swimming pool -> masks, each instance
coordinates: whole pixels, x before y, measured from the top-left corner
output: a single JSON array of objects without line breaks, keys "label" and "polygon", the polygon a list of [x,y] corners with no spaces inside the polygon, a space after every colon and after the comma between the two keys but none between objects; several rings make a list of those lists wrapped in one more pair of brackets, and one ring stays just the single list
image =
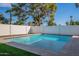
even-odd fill
[{"label": "swimming pool", "polygon": [[26,37],[13,38],[8,40],[8,42],[14,42],[28,45],[31,45],[35,47],[46,49],[57,53],[61,51],[68,42],[70,42],[72,36],[64,35],[59,35],[45,34],[39,34],[37,35],[33,35]]}]

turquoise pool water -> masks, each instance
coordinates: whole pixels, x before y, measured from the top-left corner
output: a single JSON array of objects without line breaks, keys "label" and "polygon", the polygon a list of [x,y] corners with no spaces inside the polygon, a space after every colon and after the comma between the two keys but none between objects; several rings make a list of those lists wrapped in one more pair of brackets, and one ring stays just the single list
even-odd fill
[{"label": "turquoise pool water", "polygon": [[59,35],[45,34],[40,34],[38,35],[32,35],[28,37],[24,37],[14,38],[7,40],[10,42],[15,42],[23,44],[31,45],[35,47],[46,49],[56,52],[60,52],[67,43],[70,42],[71,38],[71,36],[65,35]]}]

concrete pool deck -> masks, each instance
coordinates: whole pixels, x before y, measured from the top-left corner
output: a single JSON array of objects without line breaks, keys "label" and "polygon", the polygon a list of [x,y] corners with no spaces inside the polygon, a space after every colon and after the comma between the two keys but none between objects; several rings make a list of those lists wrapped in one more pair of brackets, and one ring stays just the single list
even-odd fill
[{"label": "concrete pool deck", "polygon": [[21,34],[19,35],[10,35],[0,36],[0,43],[4,43],[8,40],[7,39],[11,38],[22,37],[33,35],[38,35],[36,34],[27,34],[29,35],[25,34]]},{"label": "concrete pool deck", "polygon": [[79,38],[73,38],[70,43],[69,43],[65,46],[63,50],[60,54],[60,55],[69,56],[79,56]]},{"label": "concrete pool deck", "polygon": [[17,37],[19,37],[28,36],[25,34],[21,35],[9,35],[5,36],[7,35],[3,36],[0,36],[0,43],[4,43],[8,40],[6,39]]},{"label": "concrete pool deck", "polygon": [[26,45],[13,42],[9,42],[5,44],[12,46],[13,46],[20,49],[31,52],[38,55],[45,56],[50,56],[55,55],[55,54],[48,50],[35,47],[30,45]]},{"label": "concrete pool deck", "polygon": [[4,40],[1,38],[0,37],[0,42],[4,41],[3,42],[4,43],[8,45],[13,46],[20,49],[34,53],[42,56],[79,56],[79,38],[77,37],[72,38],[74,37],[72,37],[71,41],[65,45],[63,49],[60,53],[56,54],[54,54],[56,53],[45,49],[43,49],[37,48],[30,45],[26,45],[13,42],[8,42],[7,44],[4,38]]},{"label": "concrete pool deck", "polygon": [[61,52],[57,54],[56,54],[53,52],[48,50],[42,49],[37,48],[30,45],[26,45],[13,42],[5,43],[8,45],[16,47],[30,52],[43,56],[79,56],[79,39],[72,39],[71,42],[66,45],[65,46]]}]

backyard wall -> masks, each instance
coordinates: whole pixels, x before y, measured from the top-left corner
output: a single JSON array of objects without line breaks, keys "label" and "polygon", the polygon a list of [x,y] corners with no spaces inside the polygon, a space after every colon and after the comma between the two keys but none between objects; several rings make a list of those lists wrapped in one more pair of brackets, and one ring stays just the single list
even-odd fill
[{"label": "backyard wall", "polygon": [[0,36],[7,35],[11,34],[10,33],[10,30],[9,25],[6,25],[0,24]]},{"label": "backyard wall", "polygon": [[47,26],[49,27],[45,26],[33,26],[31,27],[32,33],[46,33],[53,34],[51,33],[55,34],[58,34],[58,26]]},{"label": "backyard wall", "polygon": [[30,26],[26,26],[18,25],[11,25],[11,33],[12,35],[17,34],[28,34],[29,30],[30,30]]},{"label": "backyard wall", "polygon": [[[16,25],[10,25],[4,24],[0,24],[0,36],[8,35],[12,34],[11,35],[24,34],[28,34],[29,30],[30,30],[30,26],[26,26]],[[11,26],[11,31],[10,29]]]},{"label": "backyard wall", "polygon": [[[79,35],[79,26],[30,26],[32,27],[28,26],[14,25],[12,25],[0,24],[0,36],[8,35],[12,34],[11,35],[23,34],[34,33],[34,34],[39,33],[43,33],[54,34],[58,34],[71,35]],[[11,27],[11,34],[10,31],[10,25]]]},{"label": "backyard wall", "polygon": [[79,35],[79,26],[47,26],[49,27],[43,26],[38,27],[40,26],[32,26],[31,29],[32,29],[32,33],[43,33],[54,34],[58,34],[71,35]]}]

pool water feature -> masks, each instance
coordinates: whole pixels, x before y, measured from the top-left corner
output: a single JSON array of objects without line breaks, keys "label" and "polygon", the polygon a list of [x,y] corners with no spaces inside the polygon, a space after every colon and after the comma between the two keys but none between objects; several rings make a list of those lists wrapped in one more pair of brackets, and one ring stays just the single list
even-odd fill
[{"label": "pool water feature", "polygon": [[39,35],[33,35],[26,37],[13,38],[8,40],[8,42],[14,42],[28,45],[31,45],[35,47],[46,49],[57,53],[61,51],[68,42],[70,42],[72,36],[64,35],[60,35],[46,34],[41,34]]}]

